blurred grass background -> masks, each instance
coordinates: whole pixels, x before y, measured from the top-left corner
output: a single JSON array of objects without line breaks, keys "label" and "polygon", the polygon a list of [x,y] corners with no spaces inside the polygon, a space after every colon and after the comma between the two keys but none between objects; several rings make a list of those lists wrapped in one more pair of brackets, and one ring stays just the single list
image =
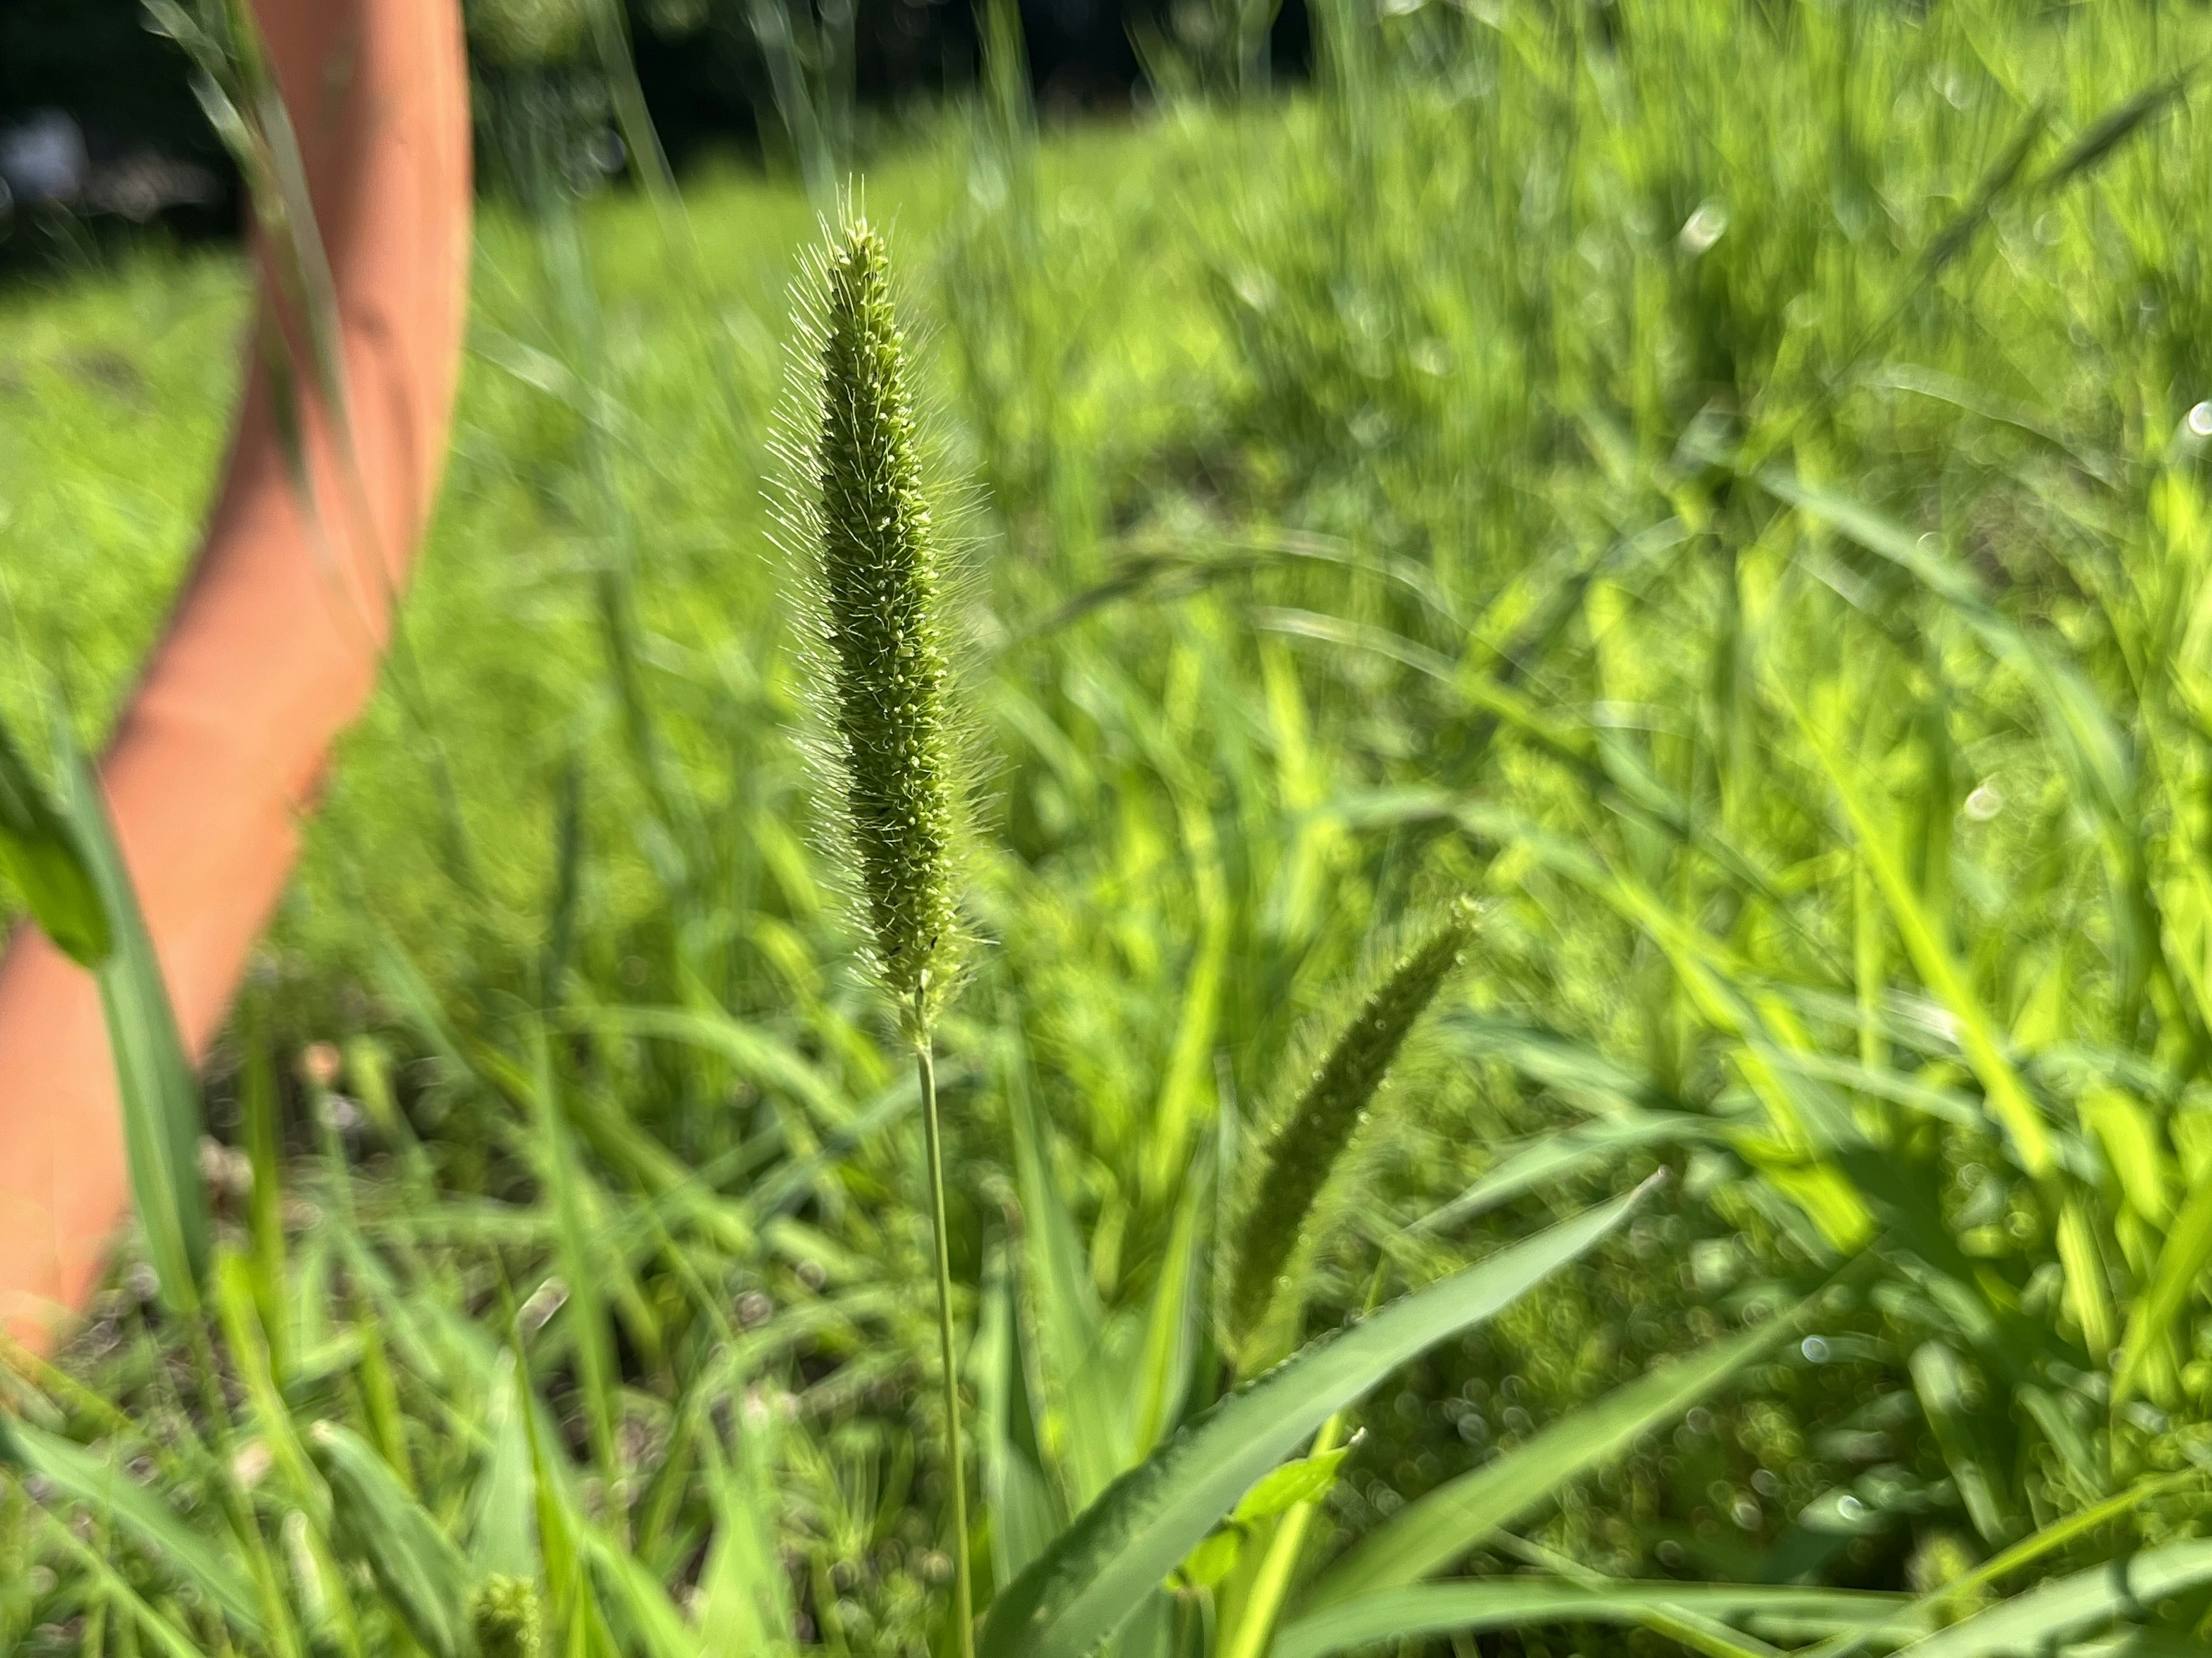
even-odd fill
[{"label": "blurred grass background", "polygon": [[[974,1295],[978,1393],[1013,1388],[984,1479],[1035,1467],[1075,1500],[1144,1449],[1133,1367],[1229,1139],[1294,1086],[1300,1046],[1407,915],[1455,889],[1486,901],[1475,968],[1412,1054],[1308,1258],[1318,1327],[1362,1301],[1376,1249],[1412,1284],[1665,1161],[1681,1176],[1620,1244],[1371,1403],[1318,1552],[1645,1368],[1864,1260],[1809,1335],[1522,1527],[1599,1572],[1937,1589],[2025,1536],[2095,1510],[2068,1562],[2202,1533],[2212,1345],[2202,1281],[2212,1206],[2207,440],[2212,432],[2199,10],[1705,4],[1369,7],[1331,0],[1310,89],[1249,98],[1204,57],[1144,119],[1043,131],[1006,76],[865,169],[866,207],[893,227],[972,571],[963,611],[993,804],[972,897],[988,950],[947,1040],[959,1276]],[[818,209],[796,185],[708,167],[684,179],[680,229],[640,194],[554,188],[487,210],[447,489],[383,694],[341,754],[303,865],[209,1086],[225,1218],[253,1247],[275,1370],[241,1433],[280,1448],[269,1524],[282,1532],[284,1419],[354,1423],[459,1536],[478,1523],[509,1332],[585,1485],[578,1509],[684,1608],[708,1537],[733,1535],[714,1401],[745,1408],[783,1640],[845,1651],[919,1651],[945,1574],[933,1540],[925,1248],[903,1103],[811,826],[787,567],[763,504],[796,258]],[[229,258],[147,252],[102,274],[0,296],[0,556],[9,632],[0,707],[22,731],[58,689],[95,741],[184,568],[222,446],[245,283]],[[53,1376],[22,1388],[27,1415],[127,1460],[191,1430],[179,1357],[125,1271],[67,1367],[138,1417],[127,1431]],[[45,1492],[8,1490],[0,1633],[40,1652],[137,1627],[34,1517]],[[1481,1636],[1482,1652],[1674,1651],[1660,1634],[1567,1629]],[[580,1650],[658,1627],[623,1570],[603,1566]],[[257,1120],[292,1157],[295,1211],[256,1218],[244,1172]],[[119,1566],[182,1629],[211,1627],[155,1549]],[[348,1615],[295,1562],[303,1639],[340,1642]],[[416,1640],[355,1580],[362,1651]],[[338,1068],[258,1084],[256,1066],[323,1041]],[[2197,1590],[2158,1615],[2183,1650],[2208,1609]],[[161,1478],[212,1492],[185,1455]]]}]

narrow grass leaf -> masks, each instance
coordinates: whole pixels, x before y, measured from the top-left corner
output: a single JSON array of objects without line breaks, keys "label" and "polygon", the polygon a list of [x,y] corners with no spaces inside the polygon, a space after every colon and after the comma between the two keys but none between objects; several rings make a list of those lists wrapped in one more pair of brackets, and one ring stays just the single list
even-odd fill
[{"label": "narrow grass leaf", "polygon": [[310,1455],[299,1438],[295,1421],[276,1383],[252,1291],[250,1269],[244,1256],[228,1246],[219,1248],[210,1277],[211,1299],[239,1380],[273,1461],[298,1503],[319,1525],[326,1526],[329,1519],[327,1494],[312,1464]]},{"label": "narrow grass leaf", "polygon": [[1351,1446],[1344,1445],[1279,1465],[1253,1486],[1238,1503],[1231,1517],[1238,1525],[1253,1526],[1281,1515],[1297,1505],[1318,1501],[1333,1487]]},{"label": "narrow grass leaf", "polygon": [[289,1310],[285,1303],[286,1251],[282,1218],[283,1196],[276,1089],[263,1017],[256,1007],[242,1020],[245,1056],[238,1084],[245,1141],[252,1181],[248,1200],[249,1260],[253,1294],[269,1347],[272,1372],[281,1379],[291,1375],[293,1357]]},{"label": "narrow grass leaf", "polygon": [[1115,1483],[996,1600],[983,1631],[981,1658],[1081,1658],[1107,1639],[1250,1487],[1331,1416],[1348,1406],[1403,1363],[1466,1327],[1493,1315],[1621,1224],[1643,1193],[1641,1187],[1403,1299],[1339,1336],[1316,1342],[1210,1410]]},{"label": "narrow grass leaf", "polygon": [[660,1581],[618,1540],[592,1526],[582,1533],[585,1552],[602,1580],[610,1587],[609,1607],[631,1637],[619,1649],[643,1654],[645,1658],[700,1658],[701,1637],[686,1625]]},{"label": "narrow grass leaf", "polygon": [[2123,1359],[2114,1386],[2114,1403],[2124,1403],[2141,1388],[2148,1366],[2166,1337],[2178,1332],[2196,1284],[2212,1258],[2212,1169],[2209,1169],[2192,1188],[2160,1248],[2147,1287],[2132,1309],[2125,1333]]},{"label": "narrow grass leaf", "polygon": [[1454,1199],[1408,1225],[1407,1232],[1435,1233],[1485,1214],[1534,1189],[1609,1165],[1630,1151],[1648,1147],[1726,1140],[1730,1131],[1726,1124],[1683,1113],[1649,1114],[1583,1124],[1501,1147],[1498,1163]]},{"label": "narrow grass leaf", "polygon": [[1635,1120],[1647,1114],[1680,1109],[1683,1102],[1645,1076],[1623,1065],[1589,1042],[1550,1027],[1455,1008],[1438,1017],[1439,1042],[1453,1044],[1472,1059],[1495,1060],[1565,1097],[1583,1110],[1598,1117]]},{"label": "narrow grass leaf", "polygon": [[787,1043],[753,1024],[723,1014],[674,1007],[604,1007],[591,1011],[588,1023],[604,1032],[681,1043],[713,1052],[726,1059],[746,1080],[783,1094],[808,1108],[826,1127],[841,1127],[852,1121],[855,1107],[843,1091]]},{"label": "narrow grass leaf", "polygon": [[1914,1351],[1908,1365],[1925,1418],[1952,1476],[1969,1518],[1986,1540],[1999,1541],[2011,1533],[2011,1513],[2002,1497],[2005,1488],[1983,1445],[1966,1365],[1957,1354],[1943,1344],[1929,1340]]},{"label": "narrow grass leaf", "polygon": [[2049,1582],[1899,1649],[1899,1658],[2024,1658],[2051,1651],[2070,1639],[2089,1634],[2107,1623],[2139,1618],[2162,1601],[2212,1583],[2212,1540],[2195,1539],[2162,1545]]},{"label": "narrow grass leaf", "polygon": [[1202,1164],[1187,1172],[1146,1324],[1143,1345],[1137,1363],[1137,1390],[1131,1440],[1134,1455],[1149,1454],[1181,1408],[1193,1352],[1203,1328],[1205,1278],[1200,1241],[1201,1220],[1214,1204],[1213,1180]]},{"label": "narrow grass leaf", "polygon": [[49,1516],[46,1534],[63,1547],[115,1602],[130,1613],[137,1627],[172,1658],[204,1658],[198,1643],[170,1619],[148,1602],[109,1560],[58,1520]]},{"label": "narrow grass leaf", "polygon": [[132,1193],[164,1299],[181,1313],[197,1310],[210,1260],[210,1221],[206,1192],[197,1164],[202,1124],[197,1085],[174,1017],[165,979],[110,820],[102,789],[91,764],[64,726],[56,732],[65,807],[112,930],[114,948],[97,973],[121,1102]]},{"label": "narrow grass leaf", "polygon": [[2063,188],[2078,176],[2094,169],[2136,131],[2163,112],[2166,106],[2180,96],[2203,65],[2201,62],[2146,87],[2095,121],[2037,182],[2039,189],[2050,193]]},{"label": "narrow grass leaf", "polygon": [[624,1277],[623,1261],[607,1248],[595,1220],[594,1184],[571,1137],[548,1034],[541,1024],[532,1029],[530,1095],[544,1179],[556,1224],[557,1260],[568,1291],[564,1316],[574,1339],[592,1454],[602,1469],[611,1474],[617,1465],[615,1438],[617,1366],[605,1315],[609,1279]]},{"label": "narrow grass leaf", "polygon": [[[2193,1469],[2144,1480],[2111,1498],[2049,1524],[1986,1561],[1921,1597],[1910,1610],[1912,1619],[1940,1626],[1946,1620],[1942,1614],[1970,1606],[1976,1592],[2065,1547],[2102,1526],[2123,1517],[2147,1500],[2203,1477]],[[1863,1631],[1855,1637],[1838,1637],[1821,1644],[1811,1658],[1850,1658],[1865,1645],[1871,1631]]]},{"label": "narrow grass leaf", "polygon": [[254,1588],[233,1560],[210,1538],[193,1528],[154,1490],[137,1482],[109,1459],[17,1418],[0,1416],[0,1459],[47,1481],[58,1492],[108,1518],[142,1545],[165,1558],[180,1580],[200,1590],[242,1633],[260,1639],[265,1627]]},{"label": "narrow grass leaf", "polygon": [[1066,1421],[1064,1455],[1075,1502],[1088,1503],[1127,1467],[1130,1458],[1125,1414],[1102,1358],[1106,1331],[1076,1223],[1054,1181],[1048,1129],[1036,1108],[1025,1054],[1014,1050],[1005,1060],[1002,1072],[1013,1145],[1017,1188],[1024,1218],[1024,1275],[1047,1377]]},{"label": "narrow grass leaf", "polygon": [[1361,1540],[1314,1586],[1310,1604],[1320,1607],[1417,1581],[1444,1568],[1567,1481],[1620,1452],[1639,1436],[1674,1418],[1775,1342],[1790,1321],[1778,1318],[1759,1328],[1716,1344],[1686,1360],[1662,1366],[1590,1405],[1571,1411],[1523,1445],[1427,1494]]},{"label": "narrow grass leaf", "polygon": [[1327,1658],[1328,1654],[1453,1634],[1579,1622],[1638,1625],[1670,1612],[1691,1612],[1732,1620],[1764,1617],[1785,1619],[1799,1628],[1884,1627],[1908,1605],[1901,1597],[1849,1590],[1757,1586],[1620,1582],[1597,1588],[1548,1580],[1506,1579],[1402,1588],[1365,1594],[1297,1619],[1283,1629],[1273,1649],[1274,1658]]},{"label": "narrow grass leaf", "polygon": [[698,1625],[707,1658],[748,1658],[790,1650],[793,1644],[790,1582],[775,1548],[776,1493],[767,1460],[752,1442],[756,1429],[741,1417],[736,1456],[726,1455],[711,1425],[702,1437],[706,1484],[714,1523],[714,1535],[699,1579],[705,1596]]},{"label": "narrow grass leaf", "polygon": [[2004,1048],[1995,1023],[1946,944],[1939,920],[1929,914],[1894,843],[1892,831],[1862,779],[1785,689],[1777,689],[1842,804],[1871,873],[1916,969],[1955,1023],[1959,1043],[1983,1086],[1991,1110],[2003,1127],[2024,1169],[2039,1180],[2052,1174],[2056,1163],[2049,1127]]},{"label": "narrow grass leaf", "polygon": [[106,959],[114,945],[108,914],[81,846],[22,755],[4,723],[0,723],[0,864],[13,878],[34,920],[60,950],[82,966],[93,969]]},{"label": "narrow grass leaf", "polygon": [[458,1658],[465,1649],[465,1588],[469,1577],[468,1565],[434,1521],[409,1494],[376,1448],[349,1430],[326,1421],[315,1424],[307,1433],[313,1453],[331,1490],[335,1536],[354,1556],[368,1565],[386,1600],[399,1614],[414,1637],[437,1658]]},{"label": "narrow grass leaf", "polygon": [[1010,1582],[1048,1547],[1067,1523],[1058,1490],[1047,1476],[1036,1419],[1029,1357],[1010,1265],[1000,1254],[986,1279],[981,1320],[969,1359],[978,1396],[979,1458],[989,1519],[988,1530],[995,1582]]},{"label": "narrow grass leaf", "polygon": [[535,1530],[536,1491],[526,1414],[532,1407],[525,1381],[511,1351],[501,1350],[495,1364],[484,1428],[490,1448],[471,1496],[471,1561],[481,1572],[526,1578],[535,1576],[538,1566]]}]

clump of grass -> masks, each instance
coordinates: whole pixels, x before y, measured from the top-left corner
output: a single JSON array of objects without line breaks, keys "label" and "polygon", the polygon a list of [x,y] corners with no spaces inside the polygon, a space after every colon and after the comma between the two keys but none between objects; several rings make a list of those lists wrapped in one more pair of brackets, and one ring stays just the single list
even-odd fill
[{"label": "clump of grass", "polygon": [[864,217],[848,216],[817,266],[816,306],[817,414],[802,477],[809,490],[799,517],[817,555],[823,667],[818,681],[830,725],[839,830],[853,851],[872,966],[915,1050],[921,1099],[934,1244],[947,1467],[952,1493],[957,1630],[960,1651],[972,1651],[973,1612],[941,1139],[931,1036],[935,1016],[957,977],[959,932],[953,852],[957,825],[956,756],[946,691],[951,671],[940,629],[941,580],[902,334],[896,317],[885,243]]},{"label": "clump of grass", "polygon": [[1282,1286],[1282,1276],[1319,1196],[1417,1021],[1462,958],[1475,931],[1473,905],[1462,899],[1399,961],[1336,1037],[1296,1100],[1269,1135],[1233,1239],[1224,1312],[1232,1349],[1244,1346],[1262,1325]]}]

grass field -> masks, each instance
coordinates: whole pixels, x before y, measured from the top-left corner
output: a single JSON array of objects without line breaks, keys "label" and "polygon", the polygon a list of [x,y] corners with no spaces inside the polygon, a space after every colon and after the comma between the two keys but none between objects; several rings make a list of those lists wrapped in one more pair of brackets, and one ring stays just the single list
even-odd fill
[{"label": "grass field", "polygon": [[[1115,1651],[1139,1654],[2141,1653],[2199,1651],[2212,1613],[2212,607],[2205,19],[2194,9],[1697,4],[1366,9],[1330,0],[1314,88],[1036,137],[1016,106],[956,112],[864,179],[902,271],[944,515],[967,567],[950,615],[978,739],[965,903],[980,948],[939,1033],[980,1599],[1112,1553],[1076,1516],[1133,1502],[1127,1480],[1365,1340],[1665,1167],[1670,1181],[1493,1317],[1443,1325],[1355,1408],[1304,1423],[1295,1473],[1150,1525],[1167,1564],[1121,1555]],[[918,1090],[866,974],[808,746],[803,550],[771,535],[769,440],[790,375],[792,280],[821,225],[800,192],[733,170],[686,180],[682,228],[626,193],[487,213],[447,494],[385,687],[342,755],[299,877],[207,1087],[219,1248],[198,1332],[125,1269],[62,1367],[8,1382],[19,1477],[0,1485],[0,1645],[30,1652],[497,1653],[526,1619],[562,1654],[957,1651]],[[59,689],[96,739],[179,579],[220,457],[244,287],[235,264],[145,252],[122,269],[0,297],[0,715],[24,732]],[[1303,1213],[1261,1329],[1219,1306],[1280,1125],[1354,1009],[1462,895],[1478,930]],[[996,1612],[985,1652],[1088,1650],[1071,1620],[1032,1640]]]}]

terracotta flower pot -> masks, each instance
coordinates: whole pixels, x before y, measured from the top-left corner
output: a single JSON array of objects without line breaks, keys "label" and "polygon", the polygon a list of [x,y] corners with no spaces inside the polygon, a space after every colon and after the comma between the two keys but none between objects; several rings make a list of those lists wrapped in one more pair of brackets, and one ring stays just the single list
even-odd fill
[{"label": "terracotta flower pot", "polygon": [[[457,0],[253,0],[305,163],[319,232],[333,275],[348,420],[337,423],[300,374],[313,506],[295,489],[269,378],[258,371],[267,343],[281,337],[305,364],[305,328],[279,300],[264,258],[257,319],[244,349],[246,388],[227,465],[197,563],[101,764],[101,777],[186,1040],[197,1059],[220,1026],[251,949],[284,887],[331,743],[369,698],[395,598],[422,537],[445,456],[464,320],[471,225],[468,82]],[[43,1350],[89,1291],[130,1195],[113,1075],[93,981],[27,928],[0,959],[0,1320],[16,1339]]]}]

